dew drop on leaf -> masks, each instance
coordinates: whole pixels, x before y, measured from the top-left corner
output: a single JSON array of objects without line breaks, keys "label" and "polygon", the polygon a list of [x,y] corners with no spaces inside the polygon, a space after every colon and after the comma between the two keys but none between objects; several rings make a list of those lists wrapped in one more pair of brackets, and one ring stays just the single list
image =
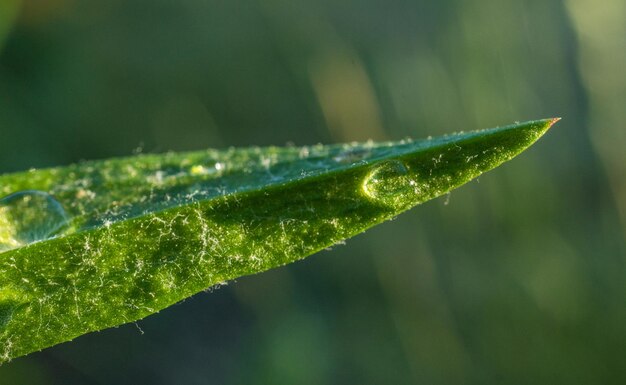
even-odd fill
[{"label": "dew drop on leaf", "polygon": [[69,217],[59,202],[51,195],[42,191],[28,190],[14,193],[0,199],[0,252],[26,245],[35,242],[51,238],[67,228],[69,221]]},{"label": "dew drop on leaf", "polygon": [[400,161],[394,160],[384,162],[375,166],[365,179],[362,186],[364,193],[370,198],[379,201],[384,204],[391,205],[399,204],[407,194],[411,194],[419,192],[417,184],[410,174],[405,164]]}]

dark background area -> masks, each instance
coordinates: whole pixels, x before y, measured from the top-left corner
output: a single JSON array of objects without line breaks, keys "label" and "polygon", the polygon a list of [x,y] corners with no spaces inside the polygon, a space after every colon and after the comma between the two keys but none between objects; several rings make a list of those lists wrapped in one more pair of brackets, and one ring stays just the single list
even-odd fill
[{"label": "dark background area", "polygon": [[84,336],[0,366],[0,384],[623,384],[626,380],[626,266],[624,237],[626,233],[626,4],[623,0],[417,1],[395,0],[124,0],[80,1],[74,0],[0,1],[0,173],[145,152],[195,150],[211,147],[329,143],[358,140],[392,140],[497,126],[519,121],[558,116],[564,118],[539,143],[515,160],[444,197],[425,204],[342,245],[286,267],[240,279],[210,293],[202,293],[139,322]]}]

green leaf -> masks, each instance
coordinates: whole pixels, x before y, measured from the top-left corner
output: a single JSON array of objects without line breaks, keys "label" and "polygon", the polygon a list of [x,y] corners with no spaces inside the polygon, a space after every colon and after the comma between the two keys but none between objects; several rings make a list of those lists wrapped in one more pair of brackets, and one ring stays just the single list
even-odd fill
[{"label": "green leaf", "polygon": [[294,262],[393,217],[411,207],[448,192],[520,153],[535,141],[557,120],[549,119],[428,140],[305,147],[227,149],[139,156],[82,163],[71,166],[0,175],[0,252],[0,362],[75,338],[79,335],[141,319],[216,284]]}]

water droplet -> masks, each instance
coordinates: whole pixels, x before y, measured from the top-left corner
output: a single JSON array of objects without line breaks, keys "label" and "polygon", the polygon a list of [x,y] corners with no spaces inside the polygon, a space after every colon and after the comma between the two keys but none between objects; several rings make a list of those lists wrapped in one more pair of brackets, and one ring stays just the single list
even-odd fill
[{"label": "water droplet", "polygon": [[371,154],[371,150],[362,148],[355,149],[347,149],[342,151],[333,157],[333,161],[344,164],[349,164],[357,162],[366,158]]},{"label": "water droplet", "polygon": [[389,205],[396,205],[401,203],[406,198],[407,194],[412,194],[419,193],[419,189],[414,179],[412,179],[405,164],[396,160],[384,162],[376,166],[368,175],[364,181],[362,187],[365,194],[371,198]]},{"label": "water droplet", "polygon": [[62,206],[52,195],[41,191],[31,190],[14,193],[0,199],[0,252],[54,237],[69,225],[69,218]]}]

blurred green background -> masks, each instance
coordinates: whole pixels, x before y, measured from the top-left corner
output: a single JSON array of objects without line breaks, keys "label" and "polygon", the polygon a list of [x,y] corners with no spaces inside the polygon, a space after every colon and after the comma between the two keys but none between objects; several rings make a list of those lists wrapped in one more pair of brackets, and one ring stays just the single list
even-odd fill
[{"label": "blurred green background", "polygon": [[330,143],[357,140],[388,140],[435,135],[555,116],[564,118],[544,139],[517,159],[444,197],[423,205],[346,243],[290,266],[239,280],[210,293],[203,293],[137,323],[92,334],[0,366],[0,384],[626,384],[626,70],[626,3],[622,0],[417,1],[401,0],[100,0],[0,0],[0,173],[143,152],[194,150],[210,147]]}]

